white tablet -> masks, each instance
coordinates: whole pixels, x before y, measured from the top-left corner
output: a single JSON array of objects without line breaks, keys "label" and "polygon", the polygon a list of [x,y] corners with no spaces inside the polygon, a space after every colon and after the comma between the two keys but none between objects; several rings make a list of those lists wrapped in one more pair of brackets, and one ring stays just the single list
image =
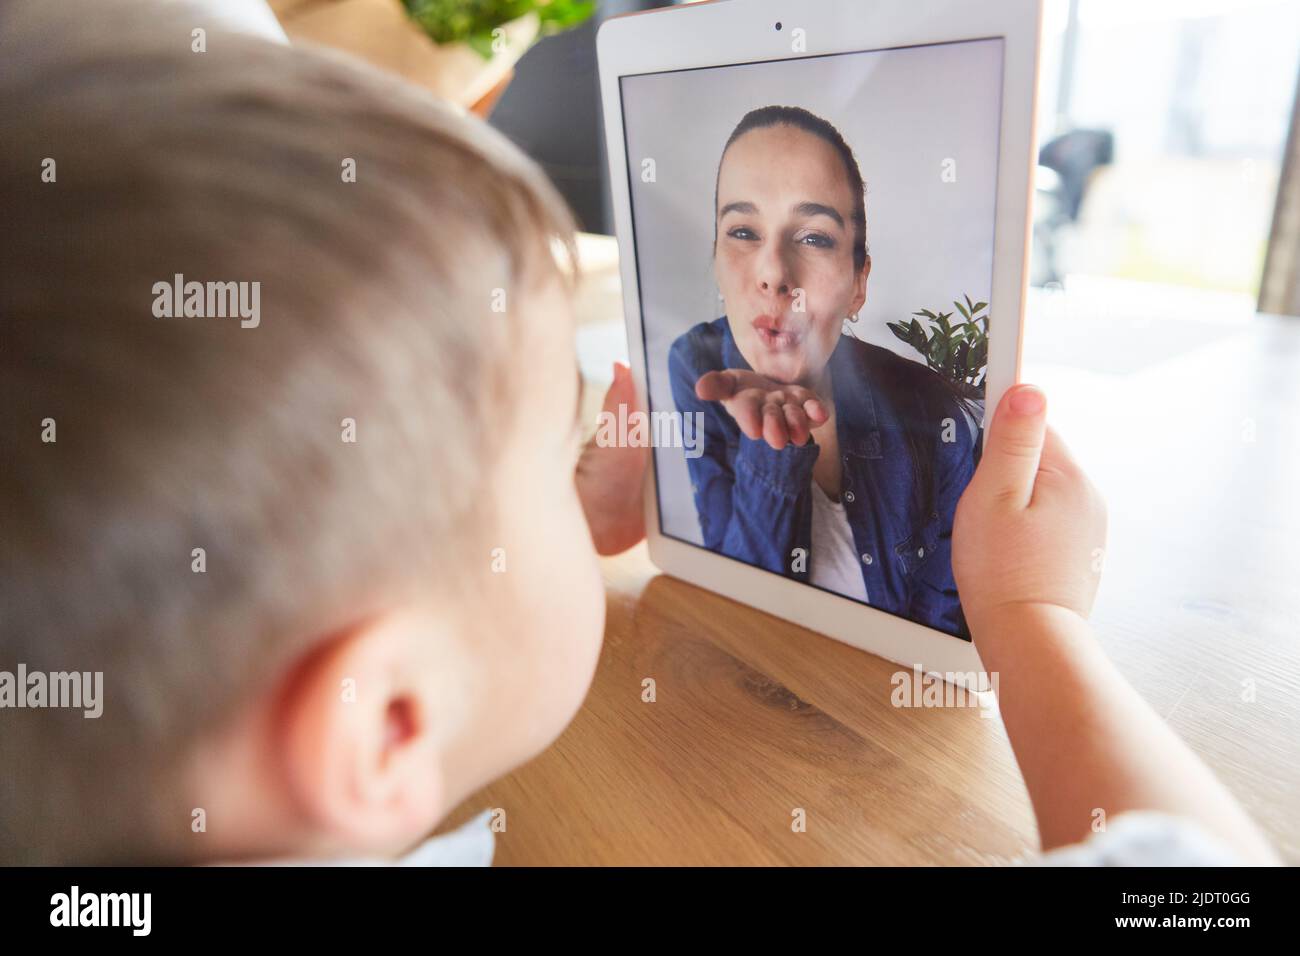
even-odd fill
[{"label": "white tablet", "polygon": [[1016,379],[1026,278],[1040,0],[974,4],[964,0],[735,0],[689,5],[608,20],[598,35],[600,78],[632,366],[656,446],[647,502],[649,549],[654,562],[668,573],[895,661],[963,683],[981,668],[965,624],[950,562],[953,510],[980,456],[983,414]]}]

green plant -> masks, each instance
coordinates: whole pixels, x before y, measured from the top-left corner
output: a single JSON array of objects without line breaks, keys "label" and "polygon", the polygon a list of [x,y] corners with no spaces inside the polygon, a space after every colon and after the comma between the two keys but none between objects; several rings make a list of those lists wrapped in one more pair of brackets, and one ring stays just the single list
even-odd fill
[{"label": "green plant", "polygon": [[495,28],[532,12],[538,14],[542,35],[550,35],[580,24],[592,16],[597,0],[402,0],[406,13],[438,44],[464,42],[486,59],[493,55],[493,32]]},{"label": "green plant", "polygon": [[[915,312],[909,322],[891,322],[886,324],[896,337],[911,346],[925,358],[927,365],[941,376],[968,408],[983,398],[988,356],[988,327],[987,302],[973,302],[969,296],[964,296],[965,304],[954,300],[954,305],[963,320],[954,324],[949,321],[954,313],[925,309]],[[927,319],[928,329],[918,321],[917,316]]]}]

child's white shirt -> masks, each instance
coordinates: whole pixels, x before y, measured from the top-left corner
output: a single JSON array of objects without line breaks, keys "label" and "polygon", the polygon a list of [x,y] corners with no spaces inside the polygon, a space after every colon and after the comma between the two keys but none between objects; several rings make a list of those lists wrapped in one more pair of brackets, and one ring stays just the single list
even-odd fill
[{"label": "child's white shirt", "polygon": [[1229,848],[1189,820],[1152,811],[1130,811],[1112,819],[1104,831],[1094,833],[1084,842],[1050,851],[1034,861],[1035,865],[1102,867],[1162,866],[1186,867],[1199,866],[1240,866],[1242,861]]},{"label": "child's white shirt", "polygon": [[[1104,831],[1095,833],[1084,842],[1050,851],[1029,861],[1032,865],[1051,866],[1116,867],[1143,866],[1234,866],[1242,863],[1232,851],[1191,821],[1155,812],[1134,811],[1115,817]],[[426,840],[408,853],[396,859],[366,858],[312,861],[274,861],[264,865],[400,866],[405,867],[491,866],[495,845],[491,810],[481,813],[457,829]]]}]

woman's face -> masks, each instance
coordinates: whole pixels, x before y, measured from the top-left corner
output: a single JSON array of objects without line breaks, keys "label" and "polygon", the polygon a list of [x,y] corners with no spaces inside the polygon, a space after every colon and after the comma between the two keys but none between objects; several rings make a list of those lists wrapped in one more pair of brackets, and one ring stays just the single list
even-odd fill
[{"label": "woman's face", "polygon": [[784,383],[816,384],[841,334],[843,319],[857,312],[864,303],[869,260],[861,271],[854,270],[852,213],[855,199],[841,156],[833,146],[818,136],[789,125],[751,130],[734,141],[723,157],[718,180],[718,212],[715,277],[723,297],[731,331],[742,355],[756,372]]}]

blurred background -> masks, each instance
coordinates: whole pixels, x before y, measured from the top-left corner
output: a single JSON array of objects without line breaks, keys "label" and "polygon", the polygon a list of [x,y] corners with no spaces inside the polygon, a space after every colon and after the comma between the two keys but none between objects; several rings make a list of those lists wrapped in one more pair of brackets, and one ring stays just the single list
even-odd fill
[{"label": "blurred background", "polygon": [[1084,276],[1100,280],[1129,280],[1224,293],[1215,303],[1251,311],[1260,294],[1289,129],[1293,128],[1300,33],[1300,4],[1276,0],[1061,0],[1046,4],[1038,119],[1040,139],[1032,280],[1038,286]]}]

